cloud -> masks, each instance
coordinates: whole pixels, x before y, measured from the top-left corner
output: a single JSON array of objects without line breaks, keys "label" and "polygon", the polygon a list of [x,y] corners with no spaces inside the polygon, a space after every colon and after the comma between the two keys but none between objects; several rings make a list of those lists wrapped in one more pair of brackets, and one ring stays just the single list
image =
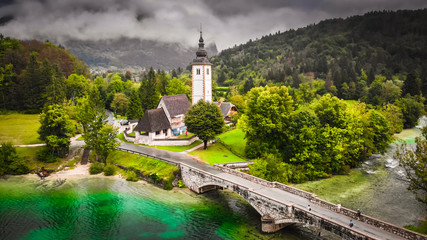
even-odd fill
[{"label": "cloud", "polygon": [[306,0],[302,1],[286,0],[203,0],[164,0],[160,1],[142,0],[52,0],[7,0],[0,3],[0,17],[9,16],[0,28],[2,34],[22,39],[35,39],[44,40],[48,39],[53,42],[62,43],[70,39],[85,40],[100,40],[117,39],[123,37],[135,38],[165,42],[178,42],[186,46],[193,46],[197,44],[199,24],[203,23],[204,37],[207,43],[215,42],[220,50],[279,30],[283,31],[308,25],[327,18],[344,17],[373,10],[389,10],[427,8],[426,0],[409,0],[405,1],[395,0]]}]

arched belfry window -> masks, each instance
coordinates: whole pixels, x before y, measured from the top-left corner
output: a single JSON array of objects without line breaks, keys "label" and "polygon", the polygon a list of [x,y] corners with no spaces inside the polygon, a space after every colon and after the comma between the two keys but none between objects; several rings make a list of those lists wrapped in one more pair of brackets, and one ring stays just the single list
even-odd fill
[{"label": "arched belfry window", "polygon": [[199,75],[200,75],[200,69],[196,69],[196,74]]},{"label": "arched belfry window", "polygon": [[207,68],[207,75],[209,75],[209,68]]}]

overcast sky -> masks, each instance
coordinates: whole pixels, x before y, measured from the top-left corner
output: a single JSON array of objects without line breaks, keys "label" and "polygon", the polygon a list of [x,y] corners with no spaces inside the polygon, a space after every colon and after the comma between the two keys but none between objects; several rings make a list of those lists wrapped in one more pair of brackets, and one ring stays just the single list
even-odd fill
[{"label": "overcast sky", "polygon": [[[215,42],[219,50],[255,39],[267,34],[302,27],[312,23],[316,23],[323,19],[363,14],[369,11],[378,10],[415,9],[427,8],[427,0],[0,0],[0,17],[4,21],[0,27],[1,34],[21,39],[38,39],[43,41],[47,39],[55,43],[61,43],[69,39],[92,40],[126,37],[172,42],[179,42],[187,46],[197,45],[200,22],[203,26],[203,35],[206,43]],[[12,16],[12,21],[5,20]]]}]

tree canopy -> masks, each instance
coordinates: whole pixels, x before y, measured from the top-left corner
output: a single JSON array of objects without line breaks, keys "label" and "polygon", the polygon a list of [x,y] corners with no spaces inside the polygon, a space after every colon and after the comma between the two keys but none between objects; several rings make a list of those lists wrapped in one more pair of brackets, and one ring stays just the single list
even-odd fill
[{"label": "tree canopy", "polygon": [[54,104],[46,107],[40,116],[40,121],[41,125],[38,131],[41,140],[45,141],[47,146],[51,153],[58,157],[64,157],[68,152],[70,144],[70,138],[73,132],[73,128],[68,116],[64,109],[62,105]]},{"label": "tree canopy", "polygon": [[417,200],[427,205],[427,140],[427,129],[425,126],[422,131],[422,137],[416,138],[416,145],[415,149],[403,144],[397,149],[395,153],[395,157],[399,162],[400,166],[402,166],[405,172],[406,179],[408,183],[408,189],[415,194]]},{"label": "tree canopy", "polygon": [[189,132],[193,133],[199,137],[204,143],[204,149],[207,149],[207,141],[213,140],[216,135],[221,133],[224,125],[224,121],[222,117],[221,112],[219,108],[216,104],[207,102],[201,100],[190,108],[185,116],[185,124]]}]

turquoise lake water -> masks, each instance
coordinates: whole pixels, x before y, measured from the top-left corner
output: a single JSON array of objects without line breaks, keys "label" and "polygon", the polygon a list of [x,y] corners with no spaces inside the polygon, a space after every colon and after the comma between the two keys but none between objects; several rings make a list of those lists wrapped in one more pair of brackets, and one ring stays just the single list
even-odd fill
[{"label": "turquoise lake water", "polygon": [[128,182],[122,179],[102,177],[90,177],[79,179],[68,179],[65,184],[58,186],[54,180],[43,181],[31,176],[17,176],[0,181],[0,239],[285,239],[290,240],[311,238],[309,231],[299,227],[291,227],[274,234],[265,234],[261,232],[260,217],[258,213],[242,199],[233,193],[224,191],[215,191],[201,195],[194,194],[187,189],[177,189],[170,191],[163,190],[143,182]]}]

